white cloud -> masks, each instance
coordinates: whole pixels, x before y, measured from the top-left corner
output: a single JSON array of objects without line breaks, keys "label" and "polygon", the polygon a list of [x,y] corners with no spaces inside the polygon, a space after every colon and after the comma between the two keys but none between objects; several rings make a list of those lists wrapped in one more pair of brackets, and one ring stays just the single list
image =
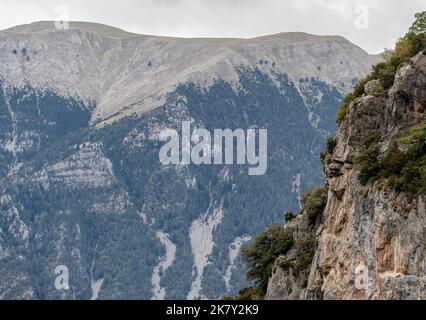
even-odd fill
[{"label": "white cloud", "polygon": [[[425,0],[419,0],[264,0],[124,0],[112,1],[94,0],[90,1],[78,0],[2,0],[0,4],[0,29],[40,20],[50,20],[55,18],[55,6],[66,5],[69,9],[70,20],[99,22],[119,27],[133,32],[149,34],[189,37],[251,37],[274,33],[290,31],[301,31],[318,34],[340,34],[361,47],[371,52],[380,52],[385,47],[391,47],[397,38],[406,32],[413,19],[414,12],[425,10]],[[357,29],[354,22],[356,17],[355,9],[357,5],[367,5],[370,12],[369,29]]]}]

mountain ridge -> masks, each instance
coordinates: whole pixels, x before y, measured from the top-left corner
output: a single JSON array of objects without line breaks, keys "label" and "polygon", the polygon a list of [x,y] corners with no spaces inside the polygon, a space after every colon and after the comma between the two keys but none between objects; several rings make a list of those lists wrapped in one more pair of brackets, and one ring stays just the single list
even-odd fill
[{"label": "mountain ridge", "polygon": [[[77,27],[66,30],[54,30],[54,22],[41,22],[0,31],[0,38],[3,43],[0,47],[0,54],[4,61],[0,68],[0,77],[12,85],[22,85],[25,81],[37,88],[50,88],[63,95],[77,97],[87,102],[95,101],[98,107],[92,116],[92,122],[110,122],[133,113],[145,112],[161,106],[166,102],[168,94],[176,89],[179,84],[187,82],[194,82],[207,89],[219,78],[231,82],[237,89],[239,80],[235,69],[242,67],[259,69],[273,79],[276,72],[288,74],[291,80],[298,85],[298,81],[307,77],[319,78],[329,84],[337,87],[344,93],[349,90],[355,77],[359,78],[369,71],[370,67],[379,60],[380,56],[370,55],[344,38],[337,36],[319,36],[300,33],[286,33],[250,39],[199,39],[162,37],[131,34],[119,29],[103,25],[87,23],[76,23]],[[109,37],[104,34],[112,33],[122,35],[119,37]],[[39,29],[52,31],[32,32]],[[67,65],[60,61],[68,61]]]},{"label": "mountain ridge", "polygon": [[286,38],[293,41],[301,41],[311,39],[316,39],[321,38],[331,40],[338,40],[338,39],[351,42],[344,37],[339,35],[320,35],[297,31],[281,32],[245,38],[231,37],[215,38],[217,37],[180,37],[157,35],[145,34],[130,32],[120,28],[102,23],[83,21],[68,21],[69,24],[67,29],[57,29],[54,20],[43,20],[15,26],[0,30],[2,32],[30,33],[48,31],[63,31],[75,29],[87,32],[96,33],[101,35],[108,36],[109,32],[116,34],[116,38],[120,33],[122,37],[132,37],[136,36],[145,37],[166,39],[179,40],[201,40],[224,41],[243,41],[266,40],[275,40],[278,38]]}]

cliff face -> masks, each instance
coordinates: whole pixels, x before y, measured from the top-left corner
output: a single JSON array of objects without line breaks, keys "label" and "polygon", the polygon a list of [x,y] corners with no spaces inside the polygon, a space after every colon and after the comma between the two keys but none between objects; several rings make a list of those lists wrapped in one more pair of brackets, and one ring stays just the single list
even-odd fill
[{"label": "cliff face", "polygon": [[310,229],[303,228],[304,222],[302,217],[288,225],[287,228],[295,228],[306,236],[315,234],[317,241],[317,248],[309,272],[306,288],[301,289],[300,278],[294,278],[294,273],[277,266],[268,286],[267,298],[276,299],[426,299],[426,220],[425,199],[422,195],[413,199],[405,194],[396,192],[378,183],[361,184],[358,172],[354,165],[354,159],[361,148],[363,139],[370,131],[381,136],[379,155],[384,155],[393,144],[399,143],[401,137],[407,134],[409,127],[426,120],[426,54],[420,53],[398,70],[393,87],[385,94],[375,90],[375,82],[367,83],[364,95],[353,102],[348,116],[341,126],[336,136],[336,145],[333,153],[325,165],[326,183],[328,190],[328,201],[319,225]]}]

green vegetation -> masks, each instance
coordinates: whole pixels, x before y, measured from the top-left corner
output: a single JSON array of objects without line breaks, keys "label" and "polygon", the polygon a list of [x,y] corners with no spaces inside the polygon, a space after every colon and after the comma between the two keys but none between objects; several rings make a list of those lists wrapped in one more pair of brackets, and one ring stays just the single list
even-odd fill
[{"label": "green vegetation", "polygon": [[297,215],[294,213],[290,211],[289,211],[285,213],[285,221],[288,222],[294,219]]},{"label": "green vegetation", "polygon": [[305,271],[309,268],[312,262],[316,249],[316,244],[315,235],[310,235],[310,236],[302,240],[297,244],[302,254],[298,259],[296,264],[294,265],[293,270],[297,273],[295,274],[300,274]]},{"label": "green vegetation", "polygon": [[293,263],[290,261],[286,259],[282,259],[284,260],[281,260],[277,263],[278,267],[282,269],[283,270],[290,270],[288,269],[293,268]]},{"label": "green vegetation", "polygon": [[303,289],[307,288],[308,282],[308,277],[305,277],[302,281],[300,285],[301,288]]},{"label": "green vegetation", "polygon": [[315,252],[316,248],[316,241],[314,235],[311,235],[303,239],[297,241],[294,246],[298,248],[298,249],[302,254],[298,258],[296,262],[292,262],[288,260],[284,259],[279,261],[278,265],[281,269],[286,270],[292,269],[295,274],[298,275],[307,270],[310,266],[312,262]]},{"label": "green vegetation", "polygon": [[302,196],[302,200],[301,201],[303,206],[304,212],[308,215],[309,219],[313,222],[316,220],[317,216],[321,215],[326,205],[328,196],[328,188],[318,187],[320,188],[315,188],[307,190]]},{"label": "green vegetation", "polygon": [[293,273],[296,277],[302,278],[302,281],[300,283],[300,287],[303,289],[307,287],[308,282],[309,270],[316,251],[317,245],[315,238],[315,235],[310,235],[303,239],[296,241],[295,246],[300,254],[295,261],[290,261],[286,259],[281,260],[277,262],[278,267],[283,270],[287,271],[291,269]]},{"label": "green vegetation", "polygon": [[396,72],[399,67],[420,52],[426,50],[426,27],[425,23],[426,17],[426,11],[414,15],[416,19],[409,31],[405,36],[398,40],[394,51],[387,51],[384,62],[374,65],[372,73],[360,81],[353,92],[347,95],[343,103],[339,106],[336,121],[340,125],[349,112],[351,103],[357,98],[361,96],[365,93],[365,85],[372,80],[378,80],[385,91],[389,89],[393,85]]},{"label": "green vegetation", "polygon": [[335,148],[337,144],[337,141],[335,137],[332,137],[328,139],[326,145],[327,149],[326,149],[328,153],[333,153]]},{"label": "green vegetation", "polygon": [[274,225],[259,234],[251,245],[242,249],[242,255],[248,268],[247,276],[247,280],[253,280],[260,292],[265,293],[266,291],[268,280],[271,275],[275,261],[280,255],[287,253],[294,246],[294,241],[292,233],[292,230],[285,230],[283,225]]},{"label": "green vegetation", "polygon": [[277,261],[277,266],[283,270],[287,270],[291,269],[296,276],[300,277],[305,276],[300,284],[301,288],[306,287],[307,281],[308,270],[312,262],[316,248],[316,244],[315,235],[310,235],[302,239],[295,241],[293,238],[293,230],[287,230],[282,226],[278,225],[275,225],[260,234],[252,245],[243,249],[242,254],[245,261],[249,268],[246,279],[255,281],[255,286],[243,289],[239,292],[236,298],[238,300],[251,300],[262,299],[266,292],[269,277],[271,276],[277,259],[280,255],[284,255],[292,248],[297,248],[297,251],[301,253],[296,261],[290,261],[285,259]]},{"label": "green vegetation", "polygon": [[[350,105],[355,99],[356,97],[354,93],[349,93],[345,98],[343,103],[338,107],[337,116],[336,122],[340,125],[346,117],[348,115],[350,108],[349,110]],[[359,87],[361,83],[362,83],[366,80],[361,80],[355,89],[355,92]],[[365,83],[362,85],[364,86],[366,84]]]},{"label": "green vegetation", "polygon": [[382,168],[381,176],[386,179],[390,186],[399,192],[405,192],[410,195],[415,196],[426,193],[426,123],[424,123],[411,129],[410,134],[404,137],[401,142],[407,146],[407,151],[401,151],[395,146],[392,147],[385,157],[381,160]]},{"label": "green vegetation", "polygon": [[331,137],[327,140],[326,145],[326,147],[325,151],[321,153],[320,158],[323,164],[326,164],[330,162],[331,161],[331,157],[334,151],[337,144],[337,140],[335,137]]},{"label": "green vegetation", "polygon": [[384,156],[379,159],[379,138],[377,134],[369,133],[364,139],[364,143],[355,160],[355,165],[360,171],[360,180],[364,185],[371,181],[382,179],[384,184],[398,192],[404,192],[413,197],[426,193],[426,122],[412,128],[409,134],[401,139],[401,142],[405,147],[403,152],[395,143]]},{"label": "green vegetation", "polygon": [[426,11],[422,12],[420,12],[415,14],[415,17],[416,19],[412,26],[410,27],[409,32],[411,32],[415,34],[419,34],[425,32],[426,32]]},{"label": "green vegetation", "polygon": [[372,132],[368,132],[363,139],[363,141],[360,149],[354,160],[355,166],[359,171],[359,176],[360,180],[363,185],[367,184],[370,179],[378,174],[381,168],[381,165],[378,161],[379,152],[380,148],[380,136],[376,133]]},{"label": "green vegetation", "polygon": [[262,300],[265,294],[265,292],[261,290],[257,287],[247,287],[249,288],[245,288],[239,291],[236,297],[237,300]]},{"label": "green vegetation", "polygon": [[[277,262],[278,267],[285,269],[291,268],[298,276],[308,269],[312,261],[316,247],[316,243],[314,235],[296,241],[293,236],[294,229],[290,228],[286,228],[282,225],[273,225],[258,235],[252,244],[242,249],[242,256],[248,268],[246,276],[247,280],[254,281],[255,286],[241,290],[236,299],[256,299],[263,297],[266,292],[268,281],[273,272],[278,257],[285,254],[291,249],[297,247],[301,254],[296,262],[291,262],[286,260],[282,260]],[[303,212],[307,214],[311,222],[315,221],[318,216],[323,213],[327,200],[327,194],[328,190],[325,188],[316,188],[306,191],[302,197]],[[292,211],[285,214],[286,221],[289,221],[296,216]]]}]

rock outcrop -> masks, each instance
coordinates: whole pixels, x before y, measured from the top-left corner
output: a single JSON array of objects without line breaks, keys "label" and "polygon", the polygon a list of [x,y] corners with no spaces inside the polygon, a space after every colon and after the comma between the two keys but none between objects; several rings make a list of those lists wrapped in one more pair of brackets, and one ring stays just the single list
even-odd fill
[{"label": "rock outcrop", "polygon": [[403,193],[398,193],[378,183],[361,184],[357,170],[354,165],[354,158],[361,147],[363,137],[371,131],[381,136],[379,156],[384,155],[392,145],[400,143],[400,138],[408,133],[409,127],[426,120],[426,54],[420,53],[398,70],[393,87],[386,94],[377,89],[377,83],[366,84],[366,93],[351,104],[351,111],[342,124],[336,136],[336,146],[332,155],[325,165],[326,183],[328,190],[328,201],[319,226],[310,230],[303,227],[305,223],[301,216],[286,227],[303,229],[306,236],[315,234],[317,241],[317,248],[311,265],[306,287],[302,289],[292,275],[280,268],[279,262],[289,257],[280,257],[276,263],[276,269],[269,282],[267,299],[426,299],[426,217],[425,198],[420,196],[413,199]]}]

